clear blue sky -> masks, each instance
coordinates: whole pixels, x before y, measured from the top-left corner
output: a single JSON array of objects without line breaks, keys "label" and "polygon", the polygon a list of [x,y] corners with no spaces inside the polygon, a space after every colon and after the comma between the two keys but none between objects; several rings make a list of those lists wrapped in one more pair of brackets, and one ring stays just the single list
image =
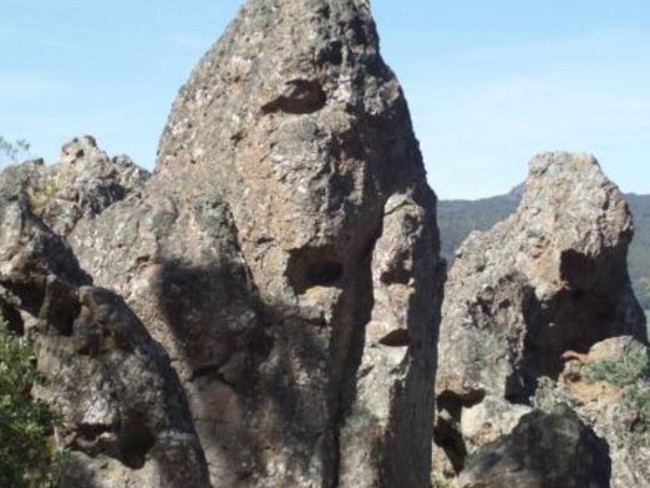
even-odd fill
[{"label": "clear blue sky", "polygon": [[[441,198],[476,198],[505,192],[525,177],[528,159],[542,150],[583,150],[595,153],[607,174],[625,190],[650,194],[650,0],[403,0],[371,0],[385,57],[401,80],[410,103],[415,128],[425,156],[430,182]],[[76,135],[92,133],[110,154],[126,153],[143,166],[152,168],[158,138],[175,94],[202,53],[215,41],[243,2],[239,0],[114,0],[110,2],[81,0],[2,0],[0,23],[0,134],[10,138],[25,138],[32,142],[33,153],[55,163],[61,144]]]}]

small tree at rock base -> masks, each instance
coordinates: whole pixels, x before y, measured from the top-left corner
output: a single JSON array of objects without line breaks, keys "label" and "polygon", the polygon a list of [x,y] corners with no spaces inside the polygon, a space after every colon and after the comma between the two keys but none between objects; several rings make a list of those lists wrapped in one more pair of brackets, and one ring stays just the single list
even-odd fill
[{"label": "small tree at rock base", "polygon": [[57,418],[45,403],[34,399],[31,394],[32,387],[40,379],[36,370],[34,351],[30,344],[17,338],[9,332],[4,320],[0,315],[0,486],[10,488],[51,488],[57,485],[55,472],[59,456],[52,447],[51,436]]}]

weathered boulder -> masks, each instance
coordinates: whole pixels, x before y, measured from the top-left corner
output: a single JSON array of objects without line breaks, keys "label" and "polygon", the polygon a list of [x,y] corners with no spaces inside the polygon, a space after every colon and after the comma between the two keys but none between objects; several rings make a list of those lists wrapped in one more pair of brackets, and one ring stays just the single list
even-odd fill
[{"label": "weathered boulder", "polygon": [[572,409],[561,404],[548,414],[537,410],[523,416],[511,434],[506,435],[480,448],[467,459],[466,468],[459,477],[459,488],[494,488],[515,487],[538,488],[609,488],[611,465],[607,442],[597,437],[591,428],[584,424]]},{"label": "weathered boulder", "polygon": [[207,467],[181,385],[171,368],[168,356],[119,297],[112,292],[91,286],[91,279],[80,267],[68,244],[32,213],[30,186],[7,186],[4,178],[0,187],[0,301],[3,313],[13,330],[34,336],[37,340],[37,366],[48,382],[37,387],[35,394],[49,403],[63,420],[58,432],[61,447],[70,448],[71,458],[66,467],[65,486],[101,488],[132,486],[192,487],[203,488],[208,486]]},{"label": "weathered boulder", "polygon": [[68,237],[81,263],[99,285],[120,292],[153,336],[168,350],[186,392],[214,486],[251,487],[317,486],[328,487],[425,487],[429,485],[434,375],[442,275],[438,265],[438,238],[435,217],[435,196],[427,185],[423,164],[400,85],[379,54],[377,33],[365,0],[255,0],[247,2],[219,42],[205,55],[178,96],[161,140],[156,171],[143,190],[110,207],[95,219],[82,219]]},{"label": "weathered boulder", "polygon": [[647,346],[630,336],[619,336],[604,340],[594,345],[587,354],[566,354],[564,369],[557,383],[547,379],[540,384],[534,402],[537,407],[548,411],[560,402],[572,407],[586,423],[591,425],[596,434],[609,443],[612,468],[611,488],[650,485],[650,467],[647,462],[650,456],[650,352]]},{"label": "weathered boulder", "polygon": [[535,403],[535,395],[541,384],[557,384],[569,355],[587,353],[594,344],[607,338],[628,335],[647,342],[644,317],[631,290],[626,264],[626,253],[633,234],[632,219],[622,193],[602,173],[596,160],[586,154],[548,153],[533,158],[522,202],[516,213],[487,232],[472,234],[459,249],[446,286],[439,345],[440,362],[436,384],[438,402],[436,440],[447,453],[447,458],[436,457],[437,468],[451,474],[462,470],[468,454],[510,432]]}]

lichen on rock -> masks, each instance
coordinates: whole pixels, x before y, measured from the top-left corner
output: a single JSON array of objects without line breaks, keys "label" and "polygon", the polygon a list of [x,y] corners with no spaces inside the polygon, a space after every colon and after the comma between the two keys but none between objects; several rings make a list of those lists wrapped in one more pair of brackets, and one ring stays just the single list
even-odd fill
[{"label": "lichen on rock", "polygon": [[[440,361],[436,383],[437,413],[436,442],[448,456],[436,456],[437,469],[453,476],[464,469],[467,457],[478,449],[509,434],[523,416],[537,406],[550,410],[562,402],[570,404],[589,425],[599,425],[561,393],[563,384],[573,373],[564,369],[570,358],[586,355],[594,345],[606,339],[622,336],[632,336],[642,343],[647,343],[644,317],[631,289],[626,263],[627,249],[633,235],[632,217],[622,194],[603,174],[596,160],[587,154],[545,153],[532,160],[522,202],[516,213],[487,232],[471,234],[460,248],[445,289],[439,347]],[[629,468],[615,458],[612,467],[612,479]],[[605,432],[613,426],[606,422],[597,431],[609,441],[614,441]]]}]

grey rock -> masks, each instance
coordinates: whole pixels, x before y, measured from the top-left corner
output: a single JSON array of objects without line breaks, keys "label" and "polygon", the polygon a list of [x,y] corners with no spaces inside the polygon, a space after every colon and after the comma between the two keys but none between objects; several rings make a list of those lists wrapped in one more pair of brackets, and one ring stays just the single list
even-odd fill
[{"label": "grey rock", "polygon": [[[28,180],[17,186],[8,185],[17,170],[13,167],[0,180],[0,302],[11,329],[37,339],[37,367],[47,380],[45,384],[35,386],[35,395],[49,403],[62,419],[58,440],[72,452],[71,464],[63,482],[67,486],[91,487],[104,486],[185,486],[199,488],[208,487],[207,465],[195,431],[183,390],[164,350],[150,336],[139,320],[113,292],[94,287],[90,276],[82,269],[67,242],[34,214]],[[96,481],[102,471],[91,471],[93,463],[106,472],[122,472],[119,477],[109,476],[110,480]],[[158,485],[146,482],[147,472],[156,477]],[[172,462],[179,471],[165,471]]]},{"label": "grey rock", "polygon": [[28,308],[17,286],[7,287],[6,308],[18,311],[43,336],[39,364],[52,378],[52,389],[39,392],[67,418],[75,468],[70,474],[70,484],[107,488],[208,486],[245,487],[429,487],[433,398],[437,336],[444,271],[438,261],[438,235],[435,217],[436,197],[426,183],[424,167],[400,85],[379,54],[378,37],[366,0],[252,0],[247,2],[219,42],[205,55],[178,96],[161,139],[156,170],[151,177],[124,159],[109,159],[88,136],[65,145],[61,163],[51,168],[35,163],[8,174],[6,187],[17,188],[12,199],[25,203],[18,214],[30,219],[59,249],[56,259],[42,248],[21,250],[17,243],[38,242],[38,238],[13,234],[20,227],[8,225],[0,265],[15,269],[14,255],[24,255],[23,262],[41,262],[38,305]]},{"label": "grey rock", "polygon": [[122,295],[145,324],[150,334],[164,346],[183,385],[194,423],[207,458],[214,486],[230,486],[248,478],[256,460],[248,443],[250,427],[246,420],[242,392],[248,391],[255,375],[255,365],[267,349],[259,303],[251,277],[240,250],[233,221],[227,205],[218,198],[170,192],[164,195],[149,195],[144,199],[130,198],[105,211],[97,220],[82,221],[70,236],[70,241],[84,266],[90,270],[98,284],[110,287]]},{"label": "grey rock", "polygon": [[[546,153],[532,160],[522,202],[516,213],[487,232],[473,234],[462,244],[446,285],[439,345],[440,361],[436,383],[438,401],[436,439],[448,456],[436,458],[436,470],[453,474],[464,470],[466,457],[479,448],[508,434],[536,404],[536,394],[545,389],[558,392],[567,358],[573,354],[586,354],[593,345],[607,338],[629,335],[647,343],[644,317],[631,290],[626,264],[627,249],[633,234],[632,218],[623,195],[602,173],[596,159],[586,154]],[[548,412],[565,398],[557,392],[544,406]]]},{"label": "grey rock", "polygon": [[[611,488],[620,488],[635,486],[645,486],[650,484],[650,471],[647,460],[650,455],[650,413],[648,401],[650,397],[650,371],[648,357],[648,346],[629,336],[618,336],[597,343],[585,354],[569,354],[565,356],[566,362],[559,381],[544,381],[536,393],[535,404],[538,408],[549,410],[559,403],[565,403],[573,408],[585,422],[589,424],[599,436],[609,443],[612,468]],[[592,368],[598,368],[602,371],[610,371],[602,380],[593,379]],[[603,370],[604,363],[609,365]]]},{"label": "grey rock", "polygon": [[593,431],[581,421],[575,412],[565,405],[560,405],[551,413],[535,411],[522,417],[512,433],[482,447],[467,459],[466,468],[461,475],[458,484],[460,488],[492,488],[515,487],[538,488],[609,488],[611,465],[607,442],[597,437]]},{"label": "grey rock", "polygon": [[149,176],[148,172],[138,167],[126,156],[110,157],[97,146],[95,139],[90,136],[82,136],[67,143],[62,147],[60,163],[47,167],[42,160],[36,160],[11,167],[2,173],[0,184],[6,191],[17,192],[24,191],[28,199],[30,210],[56,233],[64,238],[73,230],[77,222],[82,218],[91,219],[113,204],[140,189]]},{"label": "grey rock", "polygon": [[183,383],[215,486],[252,487],[429,486],[435,348],[443,274],[437,265],[438,239],[435,218],[435,196],[426,184],[424,167],[399,83],[379,55],[377,34],[366,1],[255,0],[247,2],[219,42],[205,55],[179,93],[160,142],[156,171],[141,193],[112,206],[92,221],[79,222],[69,239],[82,264],[102,286],[118,291],[169,353]]}]

